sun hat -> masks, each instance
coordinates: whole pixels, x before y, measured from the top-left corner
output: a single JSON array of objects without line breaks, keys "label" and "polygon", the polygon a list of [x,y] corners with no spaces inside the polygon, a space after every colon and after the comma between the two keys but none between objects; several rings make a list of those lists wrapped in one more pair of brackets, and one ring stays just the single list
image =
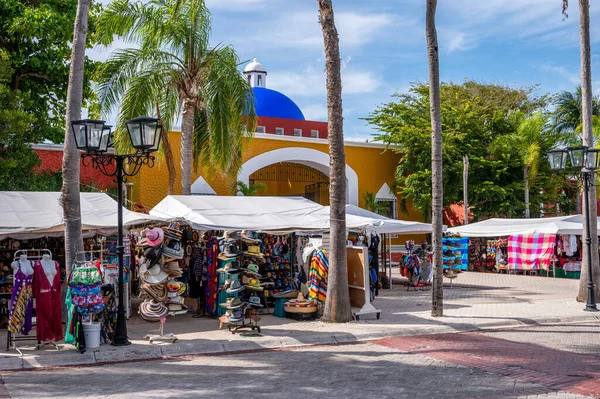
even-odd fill
[{"label": "sun hat", "polygon": [[147,247],[144,251],[143,255],[145,259],[151,261],[151,265],[159,261],[163,251],[162,247]]},{"label": "sun hat", "polygon": [[255,233],[248,231],[242,230],[241,233],[241,237],[243,241],[249,243],[258,244],[262,241],[261,240],[255,237]]},{"label": "sun hat", "polygon": [[230,309],[236,309],[241,308],[243,304],[240,298],[229,297],[231,298],[227,298],[226,302],[218,304],[220,305],[220,306],[229,310]]},{"label": "sun hat", "polygon": [[242,270],[237,262],[228,262],[221,268],[217,269],[218,274],[219,273],[230,274],[237,274],[241,272]]},{"label": "sun hat", "polygon": [[156,273],[157,269],[153,268],[147,270],[145,274],[140,274],[140,278],[145,282],[149,284],[159,284],[165,281],[170,275],[162,269],[159,265],[154,265],[158,267],[158,274],[151,274]]},{"label": "sun hat", "polygon": [[181,283],[175,280],[169,280],[167,283],[167,288],[170,293],[175,292],[175,293],[179,292],[179,291],[181,287]]},{"label": "sun hat", "polygon": [[217,239],[220,241],[231,242],[233,242],[242,239],[241,235],[234,231],[224,231],[223,235]]},{"label": "sun hat", "polygon": [[223,290],[225,290],[229,288],[233,282],[234,280],[230,278],[228,279],[227,279],[222,287],[219,287]]},{"label": "sun hat", "polygon": [[153,228],[145,231],[145,233],[148,244],[152,247],[156,247],[162,244],[164,236],[164,231],[160,228]]},{"label": "sun hat", "polygon": [[233,323],[243,321],[244,319],[244,315],[241,309],[234,309],[229,317],[227,318],[230,320],[228,321]]},{"label": "sun hat", "polygon": [[154,285],[150,285],[146,283],[142,283],[140,287],[143,295],[151,298],[158,302],[163,302],[168,299],[168,294],[167,287],[163,284]]},{"label": "sun hat", "polygon": [[253,290],[258,291],[262,291],[263,289],[262,285],[260,284],[259,280],[255,279],[249,279],[247,284],[247,288]]},{"label": "sun hat", "polygon": [[163,246],[163,253],[166,257],[176,259],[178,260],[183,258],[184,256],[184,249],[179,246],[179,245],[172,247],[168,245],[164,245],[166,246]]},{"label": "sun hat", "polygon": [[170,228],[164,228],[163,230],[165,239],[179,241],[181,241],[182,235],[182,231],[174,228],[168,227]]},{"label": "sun hat", "polygon": [[247,251],[244,252],[244,254],[249,256],[263,258],[264,256],[260,251],[260,247],[256,245],[249,245]]},{"label": "sun hat", "polygon": [[252,263],[250,263],[250,264],[246,266],[247,271],[252,272],[254,273],[259,274],[259,268],[256,264]]},{"label": "sun hat", "polygon": [[241,284],[240,281],[237,280],[236,279],[226,291],[228,293],[235,293],[243,291],[246,289],[246,286]]},{"label": "sun hat", "polygon": [[149,246],[148,242],[146,237],[141,238],[136,244],[136,247],[139,247],[144,248]]},{"label": "sun hat", "polygon": [[223,252],[219,254],[218,258],[222,260],[228,260],[232,258],[235,258],[240,255],[241,252],[239,250],[236,244],[227,244],[224,251]]},{"label": "sun hat", "polygon": [[261,302],[260,298],[257,296],[253,295],[248,298],[248,304],[251,306],[259,307],[263,307],[263,305]]},{"label": "sun hat", "polygon": [[144,301],[140,306],[139,312],[142,318],[147,321],[154,322],[160,321],[160,319],[168,314],[168,308],[163,304],[159,302],[153,300]]}]

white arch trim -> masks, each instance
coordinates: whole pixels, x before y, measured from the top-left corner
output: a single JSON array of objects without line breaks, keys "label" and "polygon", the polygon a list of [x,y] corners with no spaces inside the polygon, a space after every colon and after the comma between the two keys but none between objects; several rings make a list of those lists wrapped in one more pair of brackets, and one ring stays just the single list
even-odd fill
[{"label": "white arch trim", "polygon": [[[287,147],[263,153],[246,161],[242,166],[238,175],[238,180],[243,182],[249,185],[249,179],[251,174],[267,166],[280,162],[289,162],[302,164],[313,168],[329,176],[329,166],[330,158],[329,154],[317,150],[300,147]],[[346,173],[347,185],[346,202],[358,206],[359,197],[358,182],[358,177],[355,171],[346,164]]]}]

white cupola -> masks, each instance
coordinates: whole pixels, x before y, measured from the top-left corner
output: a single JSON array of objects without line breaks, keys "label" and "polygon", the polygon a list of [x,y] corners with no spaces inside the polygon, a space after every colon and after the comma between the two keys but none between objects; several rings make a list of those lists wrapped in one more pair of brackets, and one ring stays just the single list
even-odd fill
[{"label": "white cupola", "polygon": [[263,65],[259,62],[257,58],[254,58],[252,62],[247,65],[244,70],[244,74],[246,78],[252,87],[259,87],[266,88],[266,79],[267,73]]}]

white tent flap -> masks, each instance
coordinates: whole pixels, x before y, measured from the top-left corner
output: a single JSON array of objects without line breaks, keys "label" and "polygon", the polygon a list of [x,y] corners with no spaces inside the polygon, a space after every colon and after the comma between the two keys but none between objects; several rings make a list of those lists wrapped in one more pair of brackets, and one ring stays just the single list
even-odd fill
[{"label": "white tent flap", "polygon": [[462,226],[454,227],[448,229],[449,232],[468,237],[498,237],[514,235],[520,235],[540,233],[553,234],[582,235],[583,227],[583,218],[581,214],[568,216],[531,219],[508,219],[494,218]]},{"label": "white tent flap", "polygon": [[[48,236],[62,236],[64,228],[64,221],[63,210],[60,200],[61,192],[0,192],[0,240],[10,237],[33,238]],[[85,235],[98,232],[116,231],[117,225],[117,202],[105,193],[80,193],[82,226]],[[161,219],[145,214],[133,212],[123,208],[123,226],[128,226],[155,221]]]}]

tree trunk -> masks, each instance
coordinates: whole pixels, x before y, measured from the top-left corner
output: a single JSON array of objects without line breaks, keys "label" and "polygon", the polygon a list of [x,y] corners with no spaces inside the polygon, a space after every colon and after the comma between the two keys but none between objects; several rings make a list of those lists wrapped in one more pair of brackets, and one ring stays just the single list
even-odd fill
[{"label": "tree trunk", "polygon": [[428,52],[429,74],[430,110],[432,132],[431,136],[432,142],[432,234],[433,266],[434,270],[432,296],[432,316],[438,317],[443,315],[443,259],[442,240],[443,218],[443,192],[442,169],[442,134],[440,96],[439,61],[438,43],[435,22],[435,16],[437,4],[437,0],[427,0],[426,11],[426,33]]},{"label": "tree trunk", "polygon": [[76,258],[76,251],[83,251],[82,225],[80,207],[80,154],[77,149],[71,126],[71,121],[81,119],[81,112],[83,92],[85,54],[88,25],[88,15],[90,0],[79,0],[75,19],[72,51],[67,96],[66,124],[62,168],[63,179],[61,199],[62,203],[65,223],[65,256],[67,277],[70,273],[71,267]]},{"label": "tree trunk", "polygon": [[[176,178],[176,170],[174,162],[172,150],[170,144],[168,137],[169,134],[163,126],[161,137],[161,142],[164,148],[163,153],[167,167],[168,173],[168,195],[174,195],[174,189]],[[158,118],[162,126],[162,120],[160,110],[157,104],[156,109]]]},{"label": "tree trunk", "polygon": [[468,187],[469,163],[468,156],[464,155],[463,158],[463,199],[464,225],[467,225],[469,222]]},{"label": "tree trunk", "polygon": [[576,189],[576,212],[577,214],[581,214],[582,213],[581,206],[581,190],[578,186]]},{"label": "tree trunk", "polygon": [[328,287],[323,320],[330,322],[349,322],[352,318],[348,285],[346,243],[347,236],[345,207],[346,203],[346,194],[345,155],[343,131],[341,66],[338,34],[335,24],[332,0],[317,0],[319,7],[319,18],[323,33],[326,64],[326,75],[328,114],[328,132],[330,159],[330,241],[329,264]]},{"label": "tree trunk", "polygon": [[[579,0],[580,18],[580,52],[581,58],[582,104],[583,145],[593,147],[594,143],[592,124],[592,83],[591,60],[590,31],[589,0]],[[589,204],[589,209],[583,209],[584,218],[590,217],[591,238],[592,266],[593,281],[595,286],[595,294],[596,298],[600,298],[600,270],[598,252],[597,225],[597,216],[596,187],[592,186],[589,192],[588,200]],[[578,296],[577,300],[583,302],[587,301],[587,285],[589,277],[588,271],[587,252],[586,245],[583,245],[582,264]],[[585,243],[587,236],[586,232],[584,228],[583,240]]]},{"label": "tree trunk", "polygon": [[181,143],[180,155],[181,157],[181,171],[182,195],[191,195],[191,174],[193,162],[192,155],[192,145],[194,126],[195,105],[190,102],[186,101],[184,105],[182,120]]},{"label": "tree trunk", "polygon": [[524,166],[523,168],[524,184],[524,190],[525,212],[525,218],[530,218],[530,208],[529,187],[529,181],[528,166]]}]

